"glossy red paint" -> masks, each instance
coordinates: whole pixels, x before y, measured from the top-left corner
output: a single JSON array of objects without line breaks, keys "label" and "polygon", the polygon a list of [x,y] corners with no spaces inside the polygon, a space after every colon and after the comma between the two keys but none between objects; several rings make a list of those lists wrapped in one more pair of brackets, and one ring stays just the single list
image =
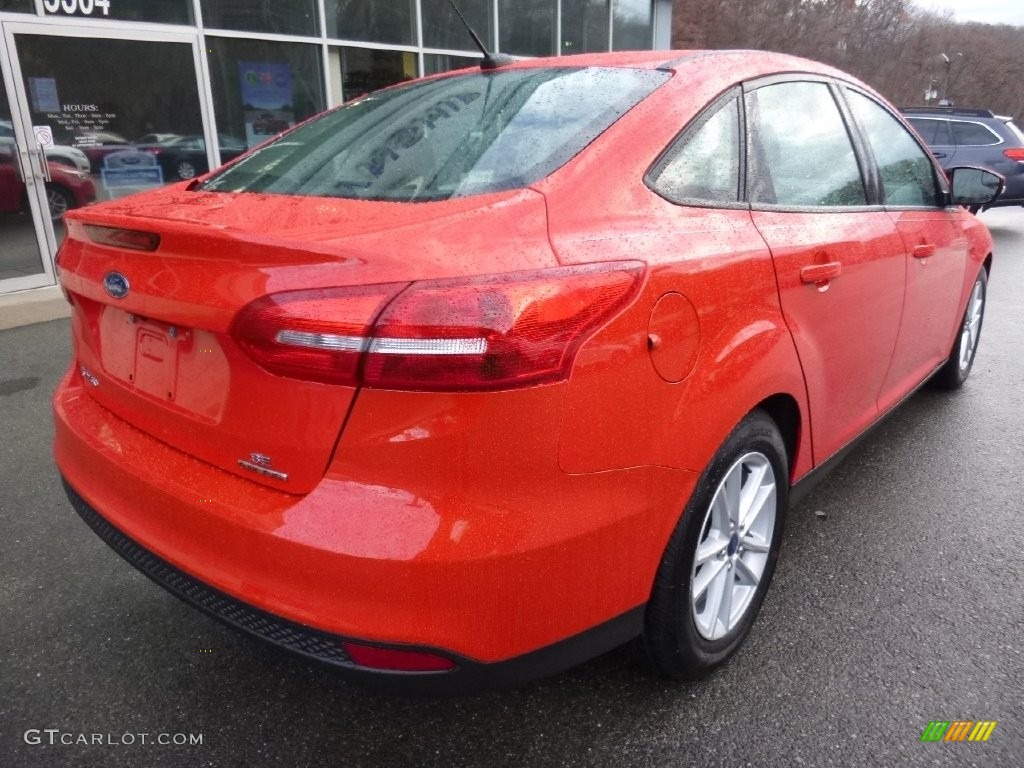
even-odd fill
[{"label": "glossy red paint", "polygon": [[[439,657],[489,663],[516,659],[602,624],[646,604],[667,542],[708,463],[734,427],[758,405],[797,414],[785,425],[792,483],[838,452],[948,357],[970,288],[992,245],[984,226],[964,210],[820,212],[675,205],[645,185],[645,172],[685,125],[726,89],[767,74],[801,72],[850,80],[831,68],[776,54],[654,52],[519,62],[517,68],[572,64],[668,68],[674,75],[565,165],[529,188],[434,202],[398,203],[189,190],[182,184],[69,215],[69,237],[60,251],[61,283],[73,299],[74,361],[55,395],[56,461],[68,484],[115,528],[181,570],[251,606],[309,627],[358,641],[438,650]],[[360,337],[373,326],[407,328],[430,312],[391,310],[411,284],[420,292],[473,285],[482,277],[509,285],[508,273],[543,275],[596,263],[629,265],[637,282],[582,340],[557,373],[495,391],[419,391],[408,376],[387,387],[362,386],[367,350],[357,346],[345,373],[309,378],[245,345],[269,346],[284,315],[267,296],[344,296],[311,332]],[[91,240],[87,225],[158,234],[160,246],[151,254]],[[418,662],[400,652],[365,655],[365,667],[398,669]],[[131,290],[117,300],[103,286],[112,271],[126,277]],[[370,286],[371,300],[351,302],[351,286]],[[915,251],[921,244],[935,248],[925,259]],[[839,262],[831,277],[820,267]]]}]

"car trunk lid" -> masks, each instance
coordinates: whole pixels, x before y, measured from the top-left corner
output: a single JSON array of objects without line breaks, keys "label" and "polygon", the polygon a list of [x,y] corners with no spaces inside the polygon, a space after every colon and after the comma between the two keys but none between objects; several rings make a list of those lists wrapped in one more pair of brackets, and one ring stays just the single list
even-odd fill
[{"label": "car trunk lid", "polygon": [[[59,253],[61,282],[75,305],[73,319],[78,370],[91,396],[124,420],[164,442],[226,470],[296,494],[310,491],[324,474],[357,388],[303,380],[272,374],[249,357],[232,336],[232,324],[245,306],[267,294],[334,287],[391,284],[395,291],[410,281],[552,266],[556,262],[548,244],[543,198],[530,190],[432,203],[403,204],[246,194],[194,193],[178,187],[81,211],[69,215],[69,234]],[[96,242],[125,231],[158,234],[159,246],[151,251]],[[125,240],[144,247],[147,239]],[[380,312],[368,304],[367,315]],[[371,324],[373,316],[355,319]]]}]

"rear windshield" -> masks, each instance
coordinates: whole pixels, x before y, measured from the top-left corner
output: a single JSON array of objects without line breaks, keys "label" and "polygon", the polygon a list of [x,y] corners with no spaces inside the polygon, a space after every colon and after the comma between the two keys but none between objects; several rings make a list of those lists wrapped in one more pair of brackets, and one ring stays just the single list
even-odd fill
[{"label": "rear windshield", "polygon": [[530,185],[562,166],[671,75],[663,71],[614,68],[539,68],[475,73],[419,82],[372,94],[333,111],[285,135],[207,180],[202,188],[210,191],[254,192],[403,202],[437,200],[495,192]]}]

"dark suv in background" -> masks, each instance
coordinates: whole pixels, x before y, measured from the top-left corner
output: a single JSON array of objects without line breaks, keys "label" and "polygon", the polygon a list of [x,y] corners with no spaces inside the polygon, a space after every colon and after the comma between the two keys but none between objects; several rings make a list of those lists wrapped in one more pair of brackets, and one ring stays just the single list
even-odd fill
[{"label": "dark suv in background", "polygon": [[989,110],[946,107],[903,108],[904,115],[931,148],[933,153],[945,169],[955,166],[977,166],[997,172],[1006,178],[1006,187],[1003,194],[986,208],[1024,205],[1024,135],[1010,117],[998,116]]}]

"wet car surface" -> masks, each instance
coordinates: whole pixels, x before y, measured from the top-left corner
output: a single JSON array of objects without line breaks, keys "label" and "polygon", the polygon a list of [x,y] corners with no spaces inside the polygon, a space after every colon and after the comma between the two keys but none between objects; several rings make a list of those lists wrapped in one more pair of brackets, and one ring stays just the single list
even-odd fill
[{"label": "wet car surface", "polygon": [[368,681],[448,688],[515,683],[564,668],[641,635],[656,669],[674,678],[705,674],[731,656],[747,636],[773,575],[787,508],[872,425],[926,380],[954,390],[965,383],[978,347],[993,248],[986,228],[962,207],[997,195],[1001,180],[966,168],[947,179],[895,110],[869,88],[826,66],[775,54],[660,52],[524,61],[504,69],[435,77],[369,95],[281,136],[209,177],[73,214],[60,258],[62,283],[74,306],[75,360],[55,396],[56,458],[73,505],[97,533],[135,566],[179,596],[234,626]]}]

